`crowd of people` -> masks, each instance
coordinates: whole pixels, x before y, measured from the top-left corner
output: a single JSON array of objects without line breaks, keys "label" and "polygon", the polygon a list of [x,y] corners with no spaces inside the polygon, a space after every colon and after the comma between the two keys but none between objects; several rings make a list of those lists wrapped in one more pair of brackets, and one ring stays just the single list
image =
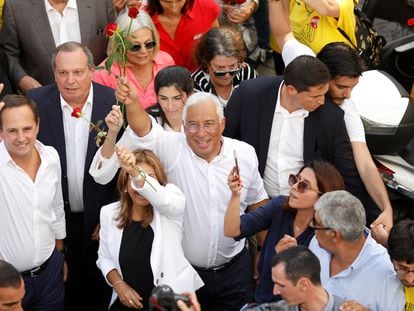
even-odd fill
[{"label": "crowd of people", "polygon": [[[0,38],[0,91],[4,95],[0,108],[0,310],[148,310],[159,302],[152,290],[167,284],[178,296],[171,302],[182,311],[247,311],[250,304],[275,304],[282,310],[362,310],[414,310],[414,219],[395,221],[388,194],[366,145],[363,125],[351,95],[365,68],[353,46],[338,31],[339,27],[355,41],[354,1],[350,0],[251,0],[241,1],[189,0],[82,0],[48,0],[40,1],[4,0]],[[248,50],[240,29],[248,18],[255,18],[260,49],[274,51],[275,75],[259,78],[254,65],[248,62]],[[113,50],[120,39],[108,32],[107,25],[116,22],[117,34],[126,34],[124,63],[114,61]]]}]

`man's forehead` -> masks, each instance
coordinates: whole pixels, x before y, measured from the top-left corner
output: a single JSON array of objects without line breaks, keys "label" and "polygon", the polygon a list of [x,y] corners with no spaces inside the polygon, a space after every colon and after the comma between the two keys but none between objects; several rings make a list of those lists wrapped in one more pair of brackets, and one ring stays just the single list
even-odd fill
[{"label": "man's forehead", "polygon": [[188,107],[186,121],[190,121],[189,117],[190,118],[194,118],[206,120],[213,119],[213,120],[218,119],[218,115],[217,113],[216,106],[213,102],[209,101],[205,101]]}]

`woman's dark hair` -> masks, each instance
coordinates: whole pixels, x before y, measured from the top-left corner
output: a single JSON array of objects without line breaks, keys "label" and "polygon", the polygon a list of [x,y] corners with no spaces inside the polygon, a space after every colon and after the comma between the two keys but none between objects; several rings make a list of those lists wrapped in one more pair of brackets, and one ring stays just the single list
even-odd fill
[{"label": "woman's dark hair", "polygon": [[[133,203],[131,197],[127,191],[128,185],[131,181],[128,174],[122,169],[119,175],[117,184],[120,195],[120,202],[121,206],[119,214],[116,219],[118,222],[118,228],[125,228],[130,223],[132,215],[132,209]],[[134,164],[144,163],[148,164],[154,168],[155,174],[159,184],[163,185],[167,185],[167,179],[164,168],[158,157],[150,150],[143,150],[140,149],[133,151],[136,160]],[[152,220],[153,214],[153,209],[151,205],[146,207],[144,213],[142,223],[141,223],[143,227],[147,227]]]},{"label": "woman's dark hair", "polygon": [[197,63],[202,70],[207,71],[208,66],[213,58],[216,56],[221,56],[234,57],[241,63],[245,60],[246,56],[245,45],[240,33],[231,28],[225,27],[217,27],[211,29],[202,36],[196,48],[194,57]]},{"label": "woman's dark hair", "polygon": [[[147,7],[148,12],[150,16],[152,16],[156,13],[159,15],[163,13],[163,9],[160,3],[160,0],[148,0]],[[194,0],[186,0],[186,2],[181,11],[182,15],[183,14],[187,11],[192,9],[194,2]]]},{"label": "woman's dark hair", "polygon": [[[179,66],[169,66],[160,70],[156,75],[154,81],[154,85],[155,93],[158,95],[160,89],[164,87],[175,87],[179,93],[183,92],[189,97],[193,93],[194,85],[193,80],[191,74],[189,70],[183,67]],[[147,108],[148,113],[155,117],[160,117],[162,122],[162,127],[166,123],[170,125],[159,103]]]},{"label": "woman's dark hair", "polygon": [[[298,175],[306,168],[312,169],[315,175],[317,183],[318,190],[322,193],[318,196],[320,196],[325,193],[337,190],[345,190],[345,184],[343,179],[341,175],[335,167],[327,162],[318,160],[314,160],[309,162],[302,167],[297,174]],[[291,208],[288,204],[288,198],[283,206],[283,208],[296,213],[296,209]]]}]

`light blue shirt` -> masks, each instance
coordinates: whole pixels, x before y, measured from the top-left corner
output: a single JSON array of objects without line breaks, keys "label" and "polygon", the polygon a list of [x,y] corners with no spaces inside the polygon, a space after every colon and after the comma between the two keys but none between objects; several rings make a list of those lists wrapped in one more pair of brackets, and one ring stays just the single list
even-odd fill
[{"label": "light blue shirt", "polygon": [[369,230],[366,227],[364,232],[366,240],[360,253],[353,263],[346,269],[335,275],[330,278],[330,266],[331,254],[319,246],[316,237],[313,238],[309,246],[310,250],[316,254],[320,261],[321,265],[321,278],[322,286],[332,294],[336,295],[346,300],[355,300],[372,311],[395,310],[404,310],[405,302],[403,287],[398,279],[386,249],[372,238]]}]

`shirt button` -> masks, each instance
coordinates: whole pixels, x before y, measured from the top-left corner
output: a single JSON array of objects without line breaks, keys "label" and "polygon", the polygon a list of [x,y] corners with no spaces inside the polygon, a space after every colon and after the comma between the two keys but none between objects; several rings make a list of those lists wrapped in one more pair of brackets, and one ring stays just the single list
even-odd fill
[{"label": "shirt button", "polygon": [[162,271],[160,276],[163,277],[164,277],[164,273]]}]

